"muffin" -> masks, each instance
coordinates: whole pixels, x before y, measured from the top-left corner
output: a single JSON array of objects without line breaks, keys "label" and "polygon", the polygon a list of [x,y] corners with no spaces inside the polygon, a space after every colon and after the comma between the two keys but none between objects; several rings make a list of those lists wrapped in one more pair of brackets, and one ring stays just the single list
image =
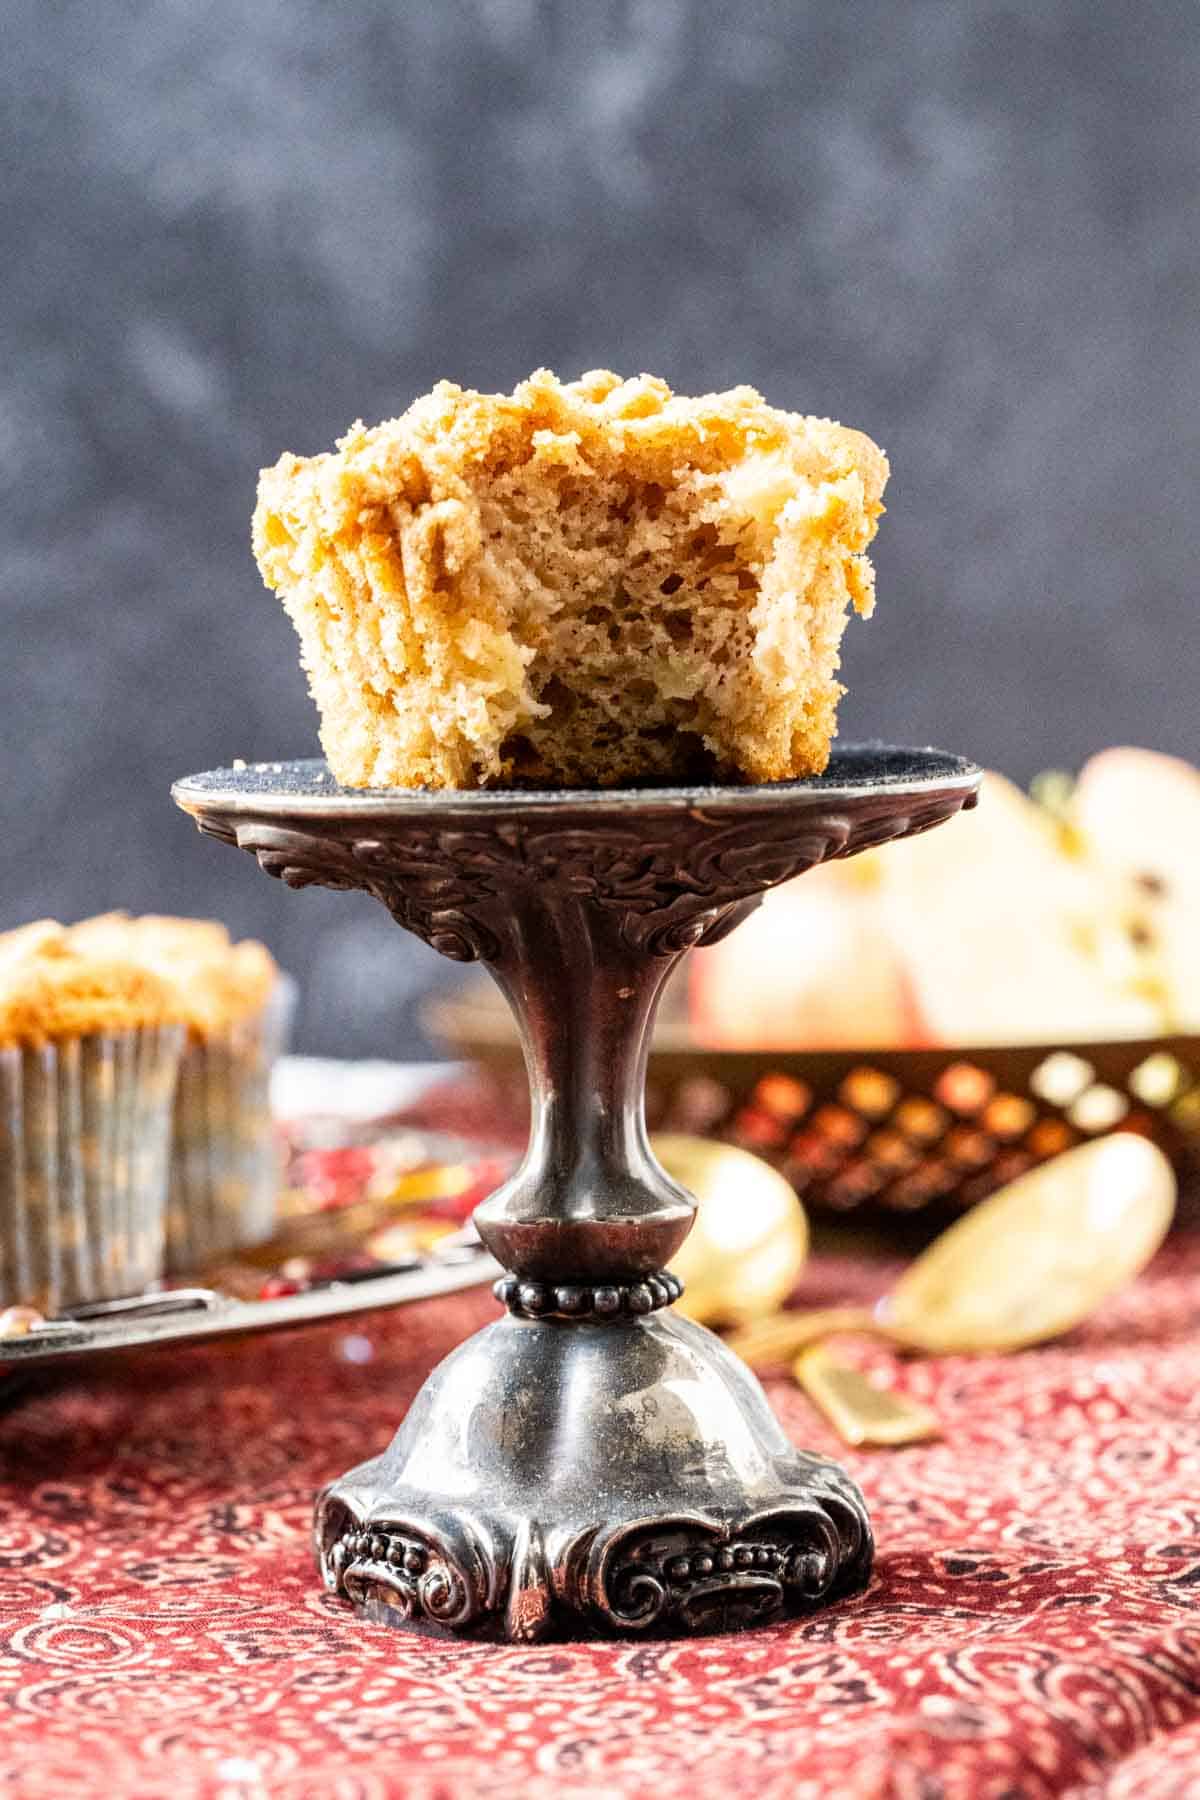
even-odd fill
[{"label": "muffin", "polygon": [[163,1274],[167,1169],[171,1111],[184,1030],[174,990],[167,980],[123,957],[74,945],[64,927],[47,920],[0,937],[0,1305],[28,1305],[50,1314],[81,1301],[110,1299],[138,1292]]},{"label": "muffin", "polygon": [[775,410],[748,386],[696,399],[675,396],[663,381],[593,372],[568,385],[541,369],[508,396],[486,395],[443,382],[400,417],[370,429],[356,423],[331,455],[285,456],[261,475],[252,535],[258,566],[296,624],[332,773],[346,786],[598,785],[691,779],[777,779],[819,773],[827,762],[841,688],[835,677],[848,605],[866,616],[873,608],[873,570],[864,552],[875,531],[889,465],[869,438],[832,422]]},{"label": "muffin", "polygon": [[167,1269],[173,1273],[196,1271],[227,1252],[264,1240],[274,1228],[279,1169],[269,1102],[270,1072],[282,1046],[291,1009],[292,988],[264,946],[252,940],[233,944],[225,927],[215,921],[112,913],[85,920],[71,930],[72,941],[81,948],[121,956],[167,983],[188,1031],[175,1095],[167,1215]]}]

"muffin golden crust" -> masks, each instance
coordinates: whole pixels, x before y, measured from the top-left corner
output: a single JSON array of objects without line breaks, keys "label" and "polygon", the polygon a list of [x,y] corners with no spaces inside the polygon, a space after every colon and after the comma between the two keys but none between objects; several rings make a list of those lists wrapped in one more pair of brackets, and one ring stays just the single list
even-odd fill
[{"label": "muffin golden crust", "polygon": [[47,920],[0,937],[0,1046],[38,1045],[70,1036],[96,1032],[113,1032],[179,1021],[182,1016],[174,990],[166,980],[131,960],[86,950],[72,943],[70,930]]},{"label": "muffin golden crust", "polygon": [[873,570],[864,552],[875,531],[888,470],[884,454],[863,434],[772,408],[750,387],[693,399],[674,395],[662,380],[593,372],[568,385],[541,369],[508,396],[484,395],[443,382],[400,417],[371,429],[355,424],[332,455],[284,456],[261,476],[252,537],[260,570],[296,624],[332,772],[346,786],[472,786],[508,782],[583,785],[709,777],[772,780],[821,771],[836,728],[838,650],[849,604],[865,616],[873,606]]},{"label": "muffin golden crust", "polygon": [[278,976],[278,967],[266,947],[252,939],[233,944],[225,927],[216,921],[154,915],[135,917],[120,911],[88,918],[70,929],[71,943],[84,952],[122,958],[153,974],[172,989],[175,1017],[185,1020],[194,1035],[207,1036],[257,1011],[266,1003]]},{"label": "muffin golden crust", "polygon": [[7,964],[31,954],[44,944],[61,940],[64,930],[62,925],[52,919],[43,919],[0,933],[0,970]]}]

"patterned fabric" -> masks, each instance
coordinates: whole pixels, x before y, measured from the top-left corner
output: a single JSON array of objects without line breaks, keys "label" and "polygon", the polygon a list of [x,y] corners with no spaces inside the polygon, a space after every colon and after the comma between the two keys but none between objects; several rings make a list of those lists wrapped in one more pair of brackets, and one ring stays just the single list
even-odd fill
[{"label": "patterned fabric", "polygon": [[[12,1397],[4,1420],[0,1502],[0,1790],[23,1800],[96,1793],[133,1800],[282,1797],[545,1800],[617,1797],[896,1800],[1182,1800],[1200,1790],[1200,1242],[1172,1244],[1147,1278],[1066,1343],[1024,1356],[901,1363],[863,1344],[859,1359],[938,1408],[945,1440],[893,1453],[845,1454],[789,1383],[769,1383],[780,1417],[799,1442],[842,1455],[866,1490],[880,1543],[877,1573],[866,1594],[803,1622],[703,1640],[510,1648],[455,1644],[364,1625],[318,1590],[308,1544],[310,1505],[319,1482],[382,1445],[432,1361],[495,1310],[484,1292],[281,1338],[147,1355]],[[809,1270],[805,1300],[867,1292],[881,1276],[825,1261]]]}]

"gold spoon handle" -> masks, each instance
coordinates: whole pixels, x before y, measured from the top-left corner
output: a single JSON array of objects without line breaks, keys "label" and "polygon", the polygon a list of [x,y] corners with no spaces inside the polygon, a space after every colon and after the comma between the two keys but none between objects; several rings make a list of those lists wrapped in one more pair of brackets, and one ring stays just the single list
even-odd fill
[{"label": "gold spoon handle", "polygon": [[795,1359],[794,1372],[796,1380],[845,1442],[855,1447],[905,1445],[938,1436],[940,1428],[936,1415],[920,1402],[875,1384],[859,1371],[842,1363],[822,1344],[813,1345]]},{"label": "gold spoon handle", "polygon": [[728,1346],[753,1368],[791,1361],[805,1347],[839,1333],[867,1334],[891,1339],[892,1333],[869,1309],[859,1306],[843,1306],[799,1312],[783,1312],[754,1322],[731,1334],[727,1340]]}]

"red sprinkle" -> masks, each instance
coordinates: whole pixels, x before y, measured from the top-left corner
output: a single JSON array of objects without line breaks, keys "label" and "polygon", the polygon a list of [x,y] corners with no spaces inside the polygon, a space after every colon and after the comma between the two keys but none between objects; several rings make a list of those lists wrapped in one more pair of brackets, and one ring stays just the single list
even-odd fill
[{"label": "red sprinkle", "polygon": [[264,1300],[286,1297],[301,1293],[308,1284],[280,1275],[272,1275],[265,1279],[259,1291],[259,1299]]}]

